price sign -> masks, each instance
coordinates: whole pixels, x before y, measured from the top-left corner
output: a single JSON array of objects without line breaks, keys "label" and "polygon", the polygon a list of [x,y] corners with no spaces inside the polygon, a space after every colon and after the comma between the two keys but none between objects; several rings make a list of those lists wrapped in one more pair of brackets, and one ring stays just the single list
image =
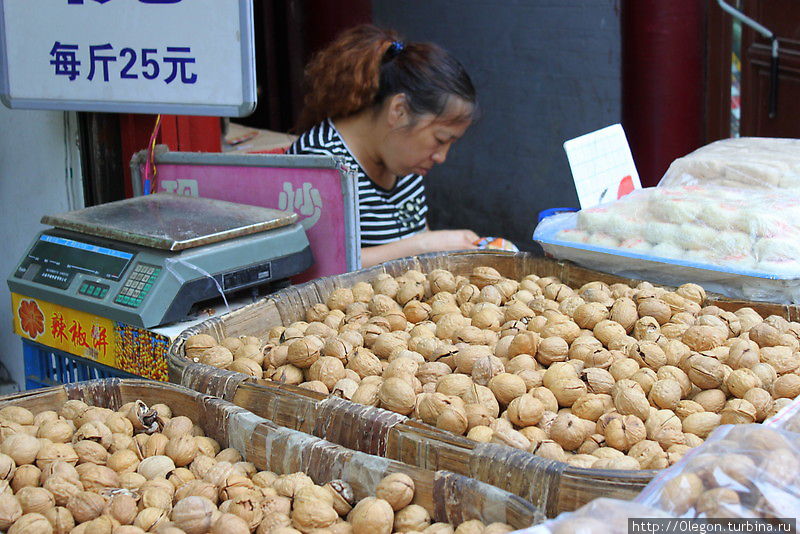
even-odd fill
[{"label": "price sign", "polygon": [[619,199],[636,189],[641,189],[641,184],[623,128],[620,124],[616,124],[565,142],[564,146],[568,159],[581,207],[586,208]]},{"label": "price sign", "polygon": [[225,116],[243,116],[253,111],[256,100],[252,0],[35,0],[0,0],[0,53],[1,99],[6,106],[13,108]]}]

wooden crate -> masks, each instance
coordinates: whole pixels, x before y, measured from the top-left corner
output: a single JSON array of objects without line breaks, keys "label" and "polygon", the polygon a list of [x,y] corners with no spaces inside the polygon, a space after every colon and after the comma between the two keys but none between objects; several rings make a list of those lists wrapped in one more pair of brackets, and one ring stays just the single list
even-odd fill
[{"label": "wooden crate", "polygon": [[66,400],[79,399],[88,404],[116,409],[130,401],[141,400],[149,405],[163,403],[169,405],[175,415],[187,416],[202,427],[208,436],[214,438],[224,447],[233,447],[260,470],[268,470],[281,474],[304,471],[319,485],[334,479],[342,479],[350,483],[357,500],[373,494],[377,484],[384,476],[396,472],[407,473],[415,482],[416,489],[414,503],[422,506],[430,513],[433,520],[457,524],[470,519],[479,519],[487,523],[504,522],[517,529],[526,527],[541,519],[532,505],[521,498],[487,484],[451,472],[429,470],[352,450],[308,434],[283,427],[222,399],[208,396],[177,385],[144,380],[114,378],[82,382],[0,397],[0,408],[11,405],[27,408],[35,414],[47,410],[57,410]]},{"label": "wooden crate", "polygon": [[[324,302],[334,289],[371,281],[382,272],[396,277],[413,268],[425,273],[437,269],[446,269],[456,274],[467,275],[478,265],[492,266],[506,277],[518,280],[529,274],[559,277],[564,283],[577,288],[590,281],[636,285],[641,280],[628,279],[525,253],[508,253],[488,251],[472,251],[455,253],[437,253],[391,261],[372,268],[317,280],[285,289],[249,306],[207,321],[183,332],[169,349],[170,380],[204,392],[222,397],[287,427],[298,429],[354,449],[430,469],[445,469],[487,482],[524,498],[535,505],[541,514],[551,518],[564,511],[571,511],[596,498],[603,496],[622,499],[633,499],[657,472],[652,470],[632,471],[583,469],[541,458],[527,452],[495,444],[482,444],[432,427],[388,411],[359,405],[292,386],[252,378],[190,361],[184,357],[183,345],[186,338],[197,333],[209,334],[219,340],[225,337],[245,335],[265,337],[270,328],[305,319],[305,310],[316,303]],[[748,305],[764,316],[775,314],[793,320],[800,317],[797,307],[726,299],[712,293],[705,302],[732,311]]]},{"label": "wooden crate", "polygon": [[[290,287],[252,305],[203,323],[182,333],[170,348],[170,379],[193,389],[229,400],[281,425],[308,433],[362,452],[381,456],[428,469],[445,469],[484,481],[522,497],[534,505],[540,517],[551,517],[563,511],[570,511],[601,495],[631,500],[654,475],[653,471],[614,471],[581,469],[544,459],[523,451],[495,444],[483,444],[440,430],[389,411],[355,404],[335,397],[327,397],[311,391],[266,380],[255,380],[239,374],[191,362],[182,356],[185,338],[197,333],[208,333],[219,339],[229,336],[250,335],[263,336],[274,326],[304,319],[306,309],[315,303],[323,302],[335,288],[351,286],[359,281],[371,281],[378,273],[387,272],[395,277],[412,268],[426,272],[438,268],[446,268],[458,274],[468,274],[475,265],[492,265],[506,276],[519,279],[530,273],[577,281],[583,270],[570,271],[573,266],[526,254],[474,252],[457,254],[435,254],[393,261],[370,269],[316,280],[300,286]],[[586,272],[584,280],[596,279]]]}]

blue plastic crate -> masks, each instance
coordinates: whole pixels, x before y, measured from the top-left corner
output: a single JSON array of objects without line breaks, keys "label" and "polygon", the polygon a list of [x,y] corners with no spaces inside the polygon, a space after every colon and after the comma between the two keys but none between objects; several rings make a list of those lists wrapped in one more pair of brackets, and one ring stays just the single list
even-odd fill
[{"label": "blue plastic crate", "polygon": [[100,378],[138,378],[136,375],[102,364],[23,339],[23,351],[26,380],[26,390],[35,389]]}]

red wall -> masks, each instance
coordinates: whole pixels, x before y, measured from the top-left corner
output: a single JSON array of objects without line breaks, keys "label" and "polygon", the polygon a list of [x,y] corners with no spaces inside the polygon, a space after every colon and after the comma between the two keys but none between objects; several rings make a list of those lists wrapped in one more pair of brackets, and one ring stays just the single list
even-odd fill
[{"label": "red wall", "polygon": [[705,3],[694,0],[624,0],[622,15],[622,120],[643,186],[651,186],[657,183],[673,160],[694,150],[703,144],[703,123],[704,52],[705,48],[704,29]]}]

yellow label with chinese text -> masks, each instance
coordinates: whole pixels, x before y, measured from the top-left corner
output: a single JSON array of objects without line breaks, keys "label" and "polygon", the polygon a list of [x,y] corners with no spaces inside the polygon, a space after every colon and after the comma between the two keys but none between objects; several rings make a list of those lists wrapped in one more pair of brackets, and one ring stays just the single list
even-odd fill
[{"label": "yellow label with chinese text", "polygon": [[13,319],[14,332],[22,337],[52,348],[101,363],[113,367],[117,367],[116,347],[118,346],[114,324],[111,320],[41,300],[12,293]]}]

